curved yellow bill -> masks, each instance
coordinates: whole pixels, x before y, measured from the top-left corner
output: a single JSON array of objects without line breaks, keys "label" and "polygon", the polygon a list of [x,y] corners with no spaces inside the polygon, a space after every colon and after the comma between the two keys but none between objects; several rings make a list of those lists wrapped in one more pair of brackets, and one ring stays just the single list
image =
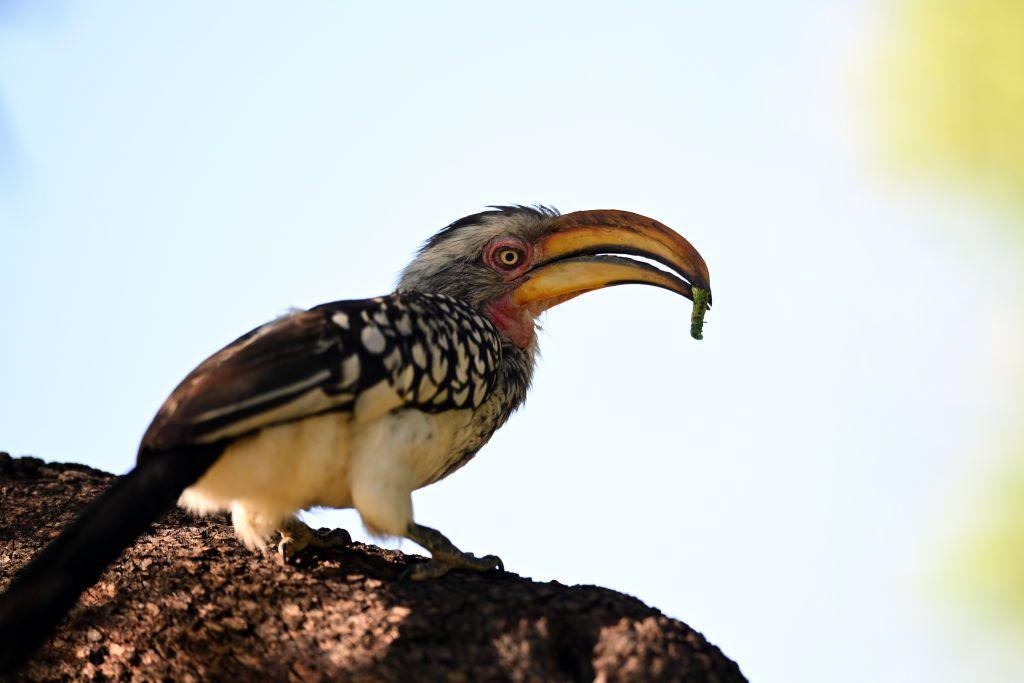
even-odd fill
[{"label": "curved yellow bill", "polygon": [[[586,292],[621,284],[646,284],[667,289],[694,301],[691,323],[691,336],[701,339],[704,313],[711,304],[709,272],[703,258],[686,239],[658,221],[631,212],[612,210],[595,210],[570,213],[555,219],[535,245],[535,266],[527,272],[512,294],[514,304],[530,306],[539,312]],[[672,269],[670,273],[644,262],[625,258],[619,255],[639,256],[658,262]]]},{"label": "curved yellow bill", "polygon": [[516,288],[513,294],[513,302],[518,305],[548,303],[544,309],[583,293],[610,286],[622,284],[646,284],[664,288],[686,297],[692,299],[691,286],[681,279],[648,264],[616,256],[584,256],[554,263],[532,270],[524,282]]}]

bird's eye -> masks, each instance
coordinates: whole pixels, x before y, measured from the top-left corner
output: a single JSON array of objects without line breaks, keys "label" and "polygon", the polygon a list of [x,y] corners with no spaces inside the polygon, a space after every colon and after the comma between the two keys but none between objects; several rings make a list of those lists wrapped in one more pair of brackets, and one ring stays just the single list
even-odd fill
[{"label": "bird's eye", "polygon": [[523,253],[519,250],[508,247],[498,249],[496,256],[497,261],[503,268],[514,268],[520,264],[523,258]]}]

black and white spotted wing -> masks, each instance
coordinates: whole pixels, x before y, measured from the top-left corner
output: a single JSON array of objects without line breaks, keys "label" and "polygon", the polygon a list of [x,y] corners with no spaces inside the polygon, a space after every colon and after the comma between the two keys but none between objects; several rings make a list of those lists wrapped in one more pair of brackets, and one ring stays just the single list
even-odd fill
[{"label": "black and white spotted wing", "polygon": [[285,316],[253,330],[204,361],[171,394],[148,429],[142,443],[142,450],[162,450],[190,443],[209,442],[235,437],[266,427],[330,411],[359,411],[361,398],[374,389],[387,388],[384,409],[405,405],[430,412],[479,407],[493,391],[502,350],[498,329],[466,304],[446,296],[417,293],[404,293],[366,300],[334,302]]}]

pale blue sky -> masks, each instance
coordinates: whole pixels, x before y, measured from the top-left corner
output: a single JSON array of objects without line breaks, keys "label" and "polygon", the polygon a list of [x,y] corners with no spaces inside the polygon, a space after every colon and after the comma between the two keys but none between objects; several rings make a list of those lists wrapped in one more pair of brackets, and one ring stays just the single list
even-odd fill
[{"label": "pale blue sky", "polygon": [[[930,571],[978,444],[993,439],[1001,362],[993,351],[1007,345],[1007,312],[1021,283],[1014,261],[988,228],[999,220],[953,198],[885,184],[875,168],[860,72],[878,17],[864,2],[468,4],[464,3],[308,4],[283,10],[250,4],[14,3],[0,17],[0,449],[124,472],[132,465],[137,441],[164,397],[190,368],[232,338],[289,307],[383,293],[423,238],[453,219],[492,203],[550,203],[564,210],[619,207],[656,217],[689,237],[709,262],[716,297],[703,342],[689,340],[687,303],[653,288],[621,287],[574,300],[546,316],[540,367],[527,406],[457,475],[416,495],[416,516],[474,552],[500,554],[511,571],[543,580],[599,584],[636,595],[701,630],[758,681],[966,680],[984,670],[996,681],[1020,662],[986,648],[941,602]],[[323,515],[362,536],[354,513]]]}]

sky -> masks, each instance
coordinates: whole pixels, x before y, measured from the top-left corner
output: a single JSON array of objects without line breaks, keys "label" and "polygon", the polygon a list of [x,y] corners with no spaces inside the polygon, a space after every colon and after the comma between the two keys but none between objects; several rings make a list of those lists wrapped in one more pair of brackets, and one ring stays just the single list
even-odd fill
[{"label": "sky", "polygon": [[[601,585],[634,595],[701,631],[758,681],[1017,680],[1024,663],[1012,647],[984,635],[945,601],[933,569],[987,469],[984,450],[1007,420],[1009,354],[1024,335],[1008,314],[1022,285],[1018,256],[999,239],[999,215],[955,195],[891,180],[874,159],[863,73],[880,14],[869,2],[413,4],[308,3],[285,11],[270,4],[7,3],[0,23],[0,449],[123,472],[131,468],[139,439],[164,398],[193,366],[241,333],[293,307],[386,293],[423,239],[456,218],[498,203],[546,203],[563,210],[619,208],[655,217],[689,238],[709,262],[715,301],[701,343],[688,338],[689,303],[655,288],[621,287],[583,296],[546,314],[540,340],[542,356],[528,402],[465,469],[414,496],[415,516],[471,552],[499,554],[509,570],[538,580]],[[315,512],[314,519],[367,538],[355,512]]]}]

